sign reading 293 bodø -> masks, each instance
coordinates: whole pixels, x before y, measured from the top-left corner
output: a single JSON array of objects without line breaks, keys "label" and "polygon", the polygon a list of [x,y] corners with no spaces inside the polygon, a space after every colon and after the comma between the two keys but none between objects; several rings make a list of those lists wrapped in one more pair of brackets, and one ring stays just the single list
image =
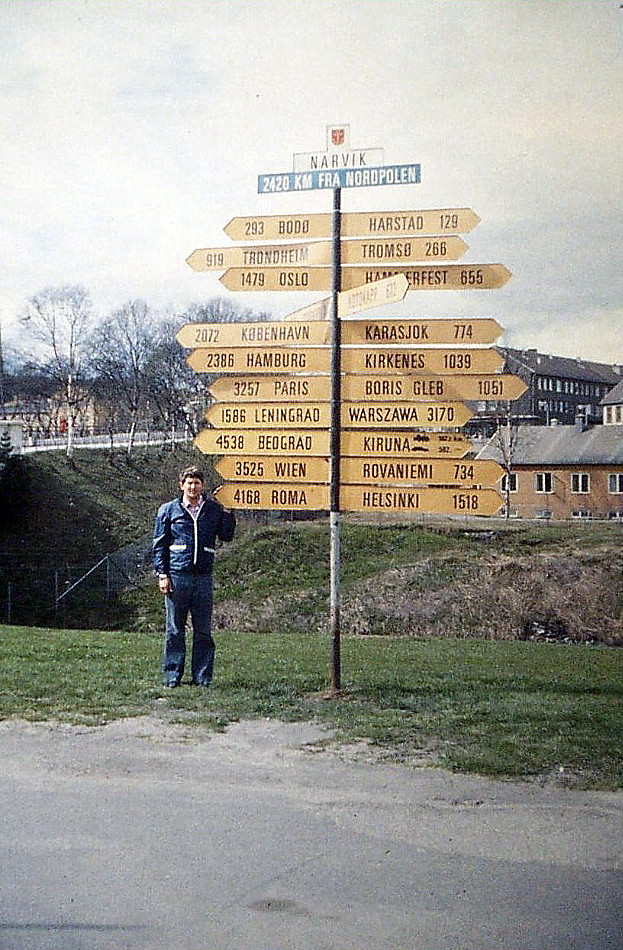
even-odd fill
[{"label": "sign reading 293 bod\u00f8", "polygon": [[355,187],[365,187],[385,185],[416,184],[421,182],[421,164],[404,164],[355,168],[341,168],[300,172],[288,172],[272,174],[262,174],[258,176],[258,193],[269,193],[300,192],[318,189],[329,189]]}]

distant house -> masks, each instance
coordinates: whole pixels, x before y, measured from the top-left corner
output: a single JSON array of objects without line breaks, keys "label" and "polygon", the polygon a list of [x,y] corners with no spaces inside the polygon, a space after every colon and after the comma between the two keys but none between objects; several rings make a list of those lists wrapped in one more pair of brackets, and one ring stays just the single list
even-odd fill
[{"label": "distant house", "polygon": [[502,481],[503,496],[509,498],[509,514],[514,517],[563,519],[584,518],[623,519],[623,423],[587,427],[579,422],[570,426],[501,426],[476,457],[497,460],[507,469]]},{"label": "distant house", "polygon": [[[623,380],[623,366],[616,364],[606,364],[539,353],[535,348],[522,350],[505,347],[496,347],[505,359],[504,371],[522,378],[528,387],[522,396],[510,403],[510,413],[517,422],[536,425],[550,425],[554,422],[564,425],[573,424],[580,413],[587,422],[599,422],[602,415],[601,403],[604,397]],[[467,428],[471,435],[491,435],[497,427],[500,417],[507,414],[508,406],[507,402],[484,401],[474,404],[475,414]]]},{"label": "distant house", "polygon": [[602,399],[603,415],[603,425],[623,425],[623,379]]}]

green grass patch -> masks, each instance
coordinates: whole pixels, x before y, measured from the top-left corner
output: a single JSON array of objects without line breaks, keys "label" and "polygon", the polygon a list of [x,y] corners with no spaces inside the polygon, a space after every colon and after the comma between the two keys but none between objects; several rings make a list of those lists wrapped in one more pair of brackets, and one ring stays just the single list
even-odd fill
[{"label": "green grass patch", "polygon": [[165,692],[159,682],[161,636],[0,626],[0,640],[4,673],[0,699],[0,716],[96,724],[122,717],[153,714],[183,722],[219,728],[243,718],[272,717],[290,721],[315,718],[336,728],[342,740],[368,739],[391,757],[409,760],[423,756],[428,763],[493,776],[550,778],[584,788],[623,788],[622,712],[623,652],[606,647],[533,643],[377,638],[344,639],[342,645],[344,694],[336,698],[324,698],[329,666],[329,642],[325,635],[219,634],[216,681],[208,692],[187,687]]}]

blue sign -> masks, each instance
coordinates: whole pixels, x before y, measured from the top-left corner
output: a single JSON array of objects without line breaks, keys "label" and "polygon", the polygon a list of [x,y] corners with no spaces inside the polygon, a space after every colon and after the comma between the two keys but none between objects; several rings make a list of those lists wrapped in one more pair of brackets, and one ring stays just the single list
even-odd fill
[{"label": "blue sign", "polygon": [[421,182],[420,164],[408,164],[404,165],[396,165],[319,170],[258,175],[258,192],[268,194],[306,191],[316,189],[329,189],[386,185],[416,184]]}]

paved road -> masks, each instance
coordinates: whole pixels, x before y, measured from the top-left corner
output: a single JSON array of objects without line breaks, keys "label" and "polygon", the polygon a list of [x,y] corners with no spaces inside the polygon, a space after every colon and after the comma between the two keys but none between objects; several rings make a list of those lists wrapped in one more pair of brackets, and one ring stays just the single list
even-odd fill
[{"label": "paved road", "polygon": [[2,887],[0,950],[621,950],[622,834],[623,795],[494,782],[431,769],[376,762],[359,749],[325,748],[330,735],[310,724],[288,725],[266,721],[238,724],[222,735],[200,734],[149,718],[116,722],[96,729],[8,722],[0,725],[2,818],[0,864]]}]

